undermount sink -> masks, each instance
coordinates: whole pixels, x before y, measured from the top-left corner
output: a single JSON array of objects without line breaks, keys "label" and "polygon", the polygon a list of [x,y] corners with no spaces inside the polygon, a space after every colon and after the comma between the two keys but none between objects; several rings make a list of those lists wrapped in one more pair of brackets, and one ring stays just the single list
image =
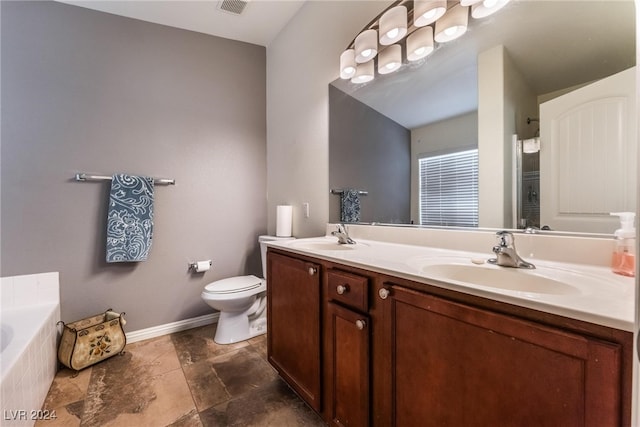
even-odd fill
[{"label": "undermount sink", "polygon": [[437,264],[427,265],[422,268],[422,272],[431,277],[467,283],[480,286],[530,293],[565,295],[576,294],[581,292],[578,288],[559,280],[549,277],[534,270],[528,270],[505,267],[499,267],[487,265],[476,265],[471,263],[467,264]]},{"label": "undermount sink", "polygon": [[475,286],[532,294],[561,295],[574,295],[583,293],[579,286],[582,282],[593,281],[594,278],[583,276],[575,272],[547,267],[539,267],[534,270],[498,266],[475,260],[468,260],[464,261],[454,260],[422,259],[411,262],[412,267],[418,268],[421,273],[431,278],[444,281],[453,281]]},{"label": "undermount sink", "polygon": [[308,240],[292,241],[289,245],[290,247],[302,249],[324,251],[344,251],[355,250],[367,245],[362,243],[348,244],[339,244],[337,239],[322,239],[312,240]]}]

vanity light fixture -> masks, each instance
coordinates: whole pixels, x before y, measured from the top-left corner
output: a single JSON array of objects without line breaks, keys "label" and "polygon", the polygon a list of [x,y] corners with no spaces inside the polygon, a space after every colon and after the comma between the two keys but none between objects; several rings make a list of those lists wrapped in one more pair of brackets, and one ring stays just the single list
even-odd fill
[{"label": "vanity light fixture", "polygon": [[379,19],[379,38],[380,44],[387,46],[387,45],[391,45],[400,40],[407,34],[407,7],[400,5],[387,10]]},{"label": "vanity light fixture", "polygon": [[365,83],[370,81],[374,79],[374,61],[369,61],[365,63],[358,64],[354,77],[351,78],[351,82],[357,84]]},{"label": "vanity light fixture", "polygon": [[[434,42],[445,43],[458,38],[467,31],[470,11],[473,18],[481,18],[491,15],[506,5],[511,0],[459,0],[455,1],[439,0],[397,0],[367,25],[340,56],[340,78],[349,79],[354,83],[364,83],[374,79],[376,67],[379,74],[388,74],[401,68],[403,64],[402,50],[406,49],[406,61],[411,62],[420,60],[434,51]],[[411,26],[407,25],[409,16],[413,22]],[[453,5],[447,9],[448,3]]]},{"label": "vanity light fixture", "polygon": [[388,74],[393,72],[400,68],[402,64],[402,49],[400,45],[396,44],[388,47],[381,51],[378,57],[378,74]]},{"label": "vanity light fixture", "polygon": [[433,23],[444,15],[447,9],[447,0],[414,0],[413,19],[413,23],[415,27],[423,27]]},{"label": "vanity light fixture", "polygon": [[448,10],[442,18],[435,23],[435,31],[434,40],[440,43],[451,41],[460,37],[467,31],[468,21],[468,8],[459,4]]},{"label": "vanity light fixture", "polygon": [[478,19],[486,17],[496,12],[506,5],[511,0],[484,0],[476,3],[471,6],[471,14],[473,18]]},{"label": "vanity light fixture", "polygon": [[377,31],[373,29],[368,29],[359,34],[356,38],[354,43],[355,49],[355,61],[360,64],[372,60],[377,55],[378,47],[378,43]]},{"label": "vanity light fixture", "polygon": [[427,56],[434,51],[433,27],[429,26],[425,26],[410,34],[407,40],[407,59],[410,61],[417,61]]},{"label": "vanity light fixture", "polygon": [[355,49],[347,49],[341,54],[340,59],[340,77],[343,79],[349,79],[353,77],[356,72],[356,68],[357,64],[355,60]]}]

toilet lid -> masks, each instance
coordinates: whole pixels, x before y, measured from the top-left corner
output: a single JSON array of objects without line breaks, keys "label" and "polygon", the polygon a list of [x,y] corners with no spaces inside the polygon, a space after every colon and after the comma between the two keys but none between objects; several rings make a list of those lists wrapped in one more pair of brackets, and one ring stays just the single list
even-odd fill
[{"label": "toilet lid", "polygon": [[262,279],[252,275],[242,276],[233,277],[213,282],[205,286],[205,292],[215,294],[224,294],[245,291],[260,287],[262,284]]}]

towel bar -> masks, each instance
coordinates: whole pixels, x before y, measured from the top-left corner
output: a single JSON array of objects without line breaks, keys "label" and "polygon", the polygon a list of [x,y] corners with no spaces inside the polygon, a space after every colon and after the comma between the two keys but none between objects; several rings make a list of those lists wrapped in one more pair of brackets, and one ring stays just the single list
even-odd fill
[{"label": "towel bar", "polygon": [[[100,175],[92,175],[84,173],[76,173],[75,178],[76,181],[103,181],[108,180],[108,181],[112,180],[112,176]],[[171,179],[158,178],[154,178],[154,184],[161,185],[175,185],[175,180]]]},{"label": "towel bar", "polygon": [[[330,192],[332,194],[341,194],[346,190],[342,189],[331,189]],[[368,191],[362,190],[358,190],[358,194],[361,195],[368,195]]]}]

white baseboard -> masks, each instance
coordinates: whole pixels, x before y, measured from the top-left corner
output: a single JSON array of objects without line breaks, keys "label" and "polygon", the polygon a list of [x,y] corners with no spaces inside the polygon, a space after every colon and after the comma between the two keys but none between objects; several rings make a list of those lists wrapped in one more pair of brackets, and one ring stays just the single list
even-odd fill
[{"label": "white baseboard", "polygon": [[126,334],[127,344],[177,332],[218,322],[219,312],[214,313],[205,315],[153,327],[130,332]]}]

